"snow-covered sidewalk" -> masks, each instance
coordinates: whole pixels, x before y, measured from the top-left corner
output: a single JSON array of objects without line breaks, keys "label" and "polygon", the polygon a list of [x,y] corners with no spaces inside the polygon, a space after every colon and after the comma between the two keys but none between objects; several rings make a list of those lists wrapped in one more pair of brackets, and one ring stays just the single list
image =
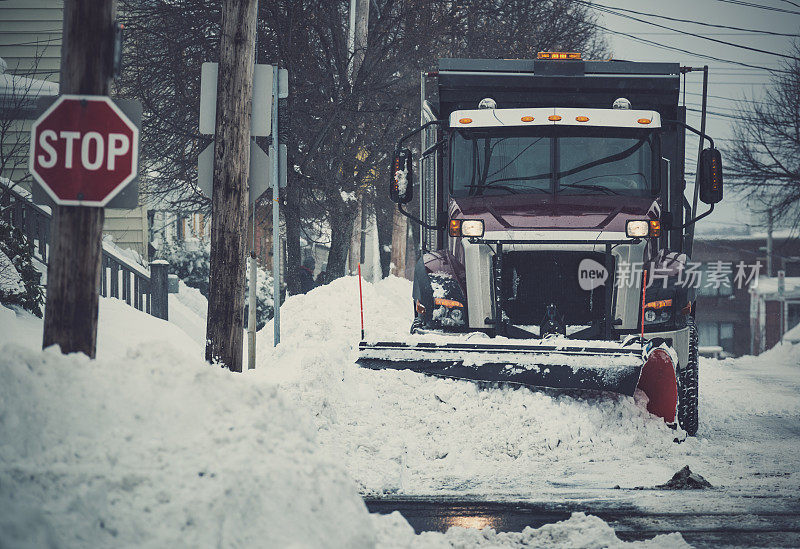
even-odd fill
[{"label": "snow-covered sidewalk", "polygon": [[[282,308],[282,344],[276,349],[261,346],[256,377],[265,376],[279,384],[282,392],[313,415],[321,445],[340,457],[362,492],[369,495],[452,495],[498,499],[621,498],[643,505],[690,497],[705,508],[730,504],[721,501],[736,496],[790,498],[800,490],[800,397],[800,346],[786,345],[760,356],[701,362],[701,426],[697,437],[675,444],[676,433],[646,411],[644,403],[622,396],[589,397],[554,394],[522,388],[480,389],[470,382],[431,378],[407,371],[371,371],[354,365],[359,326],[357,279],[344,278],[304,296],[290,297]],[[368,339],[407,338],[411,313],[409,281],[390,278],[364,288],[364,308]],[[679,495],[625,490],[662,484],[687,463],[719,488],[709,494]],[[271,323],[262,333],[271,334]],[[748,505],[740,500],[732,505]]]}]

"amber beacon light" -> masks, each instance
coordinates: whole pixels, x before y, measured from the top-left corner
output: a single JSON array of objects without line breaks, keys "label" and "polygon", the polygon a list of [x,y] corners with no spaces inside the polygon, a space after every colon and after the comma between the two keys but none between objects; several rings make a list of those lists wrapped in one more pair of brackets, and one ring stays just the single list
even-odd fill
[{"label": "amber beacon light", "polygon": [[564,60],[581,60],[581,53],[577,52],[538,52],[537,57],[539,59]]}]

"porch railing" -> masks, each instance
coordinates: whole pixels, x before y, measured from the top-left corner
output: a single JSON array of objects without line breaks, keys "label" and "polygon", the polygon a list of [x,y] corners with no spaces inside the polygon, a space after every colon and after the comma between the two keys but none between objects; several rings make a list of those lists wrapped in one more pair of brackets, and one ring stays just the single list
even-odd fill
[{"label": "porch railing", "polygon": [[[164,261],[153,261],[147,269],[124,256],[116,246],[108,242],[103,242],[101,266],[101,280],[100,295],[120,299],[139,310],[163,319],[168,319],[168,264]],[[49,208],[34,204],[26,191],[0,184],[0,219],[21,231],[26,237],[33,257],[46,267],[49,259],[49,245],[52,235],[52,215]]]}]

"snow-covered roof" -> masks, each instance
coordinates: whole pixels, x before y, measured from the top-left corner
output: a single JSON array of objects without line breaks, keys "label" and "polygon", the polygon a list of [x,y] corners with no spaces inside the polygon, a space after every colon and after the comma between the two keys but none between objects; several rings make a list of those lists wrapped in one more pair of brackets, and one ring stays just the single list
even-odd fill
[{"label": "snow-covered roof", "polygon": [[[759,277],[756,286],[751,287],[751,292],[762,296],[777,295],[778,291],[778,277]],[[800,297],[800,277],[786,277],[784,284],[784,295],[787,297]]]},{"label": "snow-covered roof", "polygon": [[800,343],[800,323],[793,328],[785,333],[783,337],[783,341],[793,343]]},{"label": "snow-covered roof", "polygon": [[51,96],[58,95],[59,91],[59,86],[57,83],[15,75],[7,72],[7,63],[0,57],[0,95],[7,96],[15,96],[33,100],[41,96]]},{"label": "snow-covered roof", "polygon": [[[721,233],[696,235],[695,243],[701,243],[704,241],[735,241],[758,240],[766,241],[767,237],[767,232],[756,232],[758,233],[740,234]],[[799,237],[798,231],[790,229],[780,229],[773,231],[773,239],[788,239]]]}]

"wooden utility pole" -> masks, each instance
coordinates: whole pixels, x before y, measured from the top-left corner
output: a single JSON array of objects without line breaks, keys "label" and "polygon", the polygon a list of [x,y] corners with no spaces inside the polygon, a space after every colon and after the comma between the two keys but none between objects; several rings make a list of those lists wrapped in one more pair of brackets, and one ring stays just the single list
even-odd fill
[{"label": "wooden utility pole", "polygon": [[245,241],[247,222],[251,111],[253,84],[257,0],[223,0],[218,74],[214,154],[209,299],[207,327],[206,361],[220,363],[232,371],[242,372],[244,316]]},{"label": "wooden utility pole", "polygon": [[[48,268],[47,292],[43,338],[43,348],[57,343],[63,353],[80,352],[95,358],[96,344],[104,209],[99,207],[69,206],[55,206],[53,212],[53,237]],[[108,95],[112,71],[113,41],[113,24],[116,14],[116,0],[64,0],[64,9],[60,79],[60,94]]]},{"label": "wooden utility pole", "polygon": [[[348,36],[348,50],[350,57],[350,78],[351,86],[355,86],[358,73],[364,60],[367,46],[370,0],[350,0],[350,24]],[[354,230],[351,242],[350,259],[350,265],[351,273],[355,274],[357,265],[365,261],[366,236],[368,215],[365,202],[367,190],[362,188],[358,193],[358,208],[354,223]],[[365,151],[361,150],[358,154],[360,161],[365,155]]]}]

